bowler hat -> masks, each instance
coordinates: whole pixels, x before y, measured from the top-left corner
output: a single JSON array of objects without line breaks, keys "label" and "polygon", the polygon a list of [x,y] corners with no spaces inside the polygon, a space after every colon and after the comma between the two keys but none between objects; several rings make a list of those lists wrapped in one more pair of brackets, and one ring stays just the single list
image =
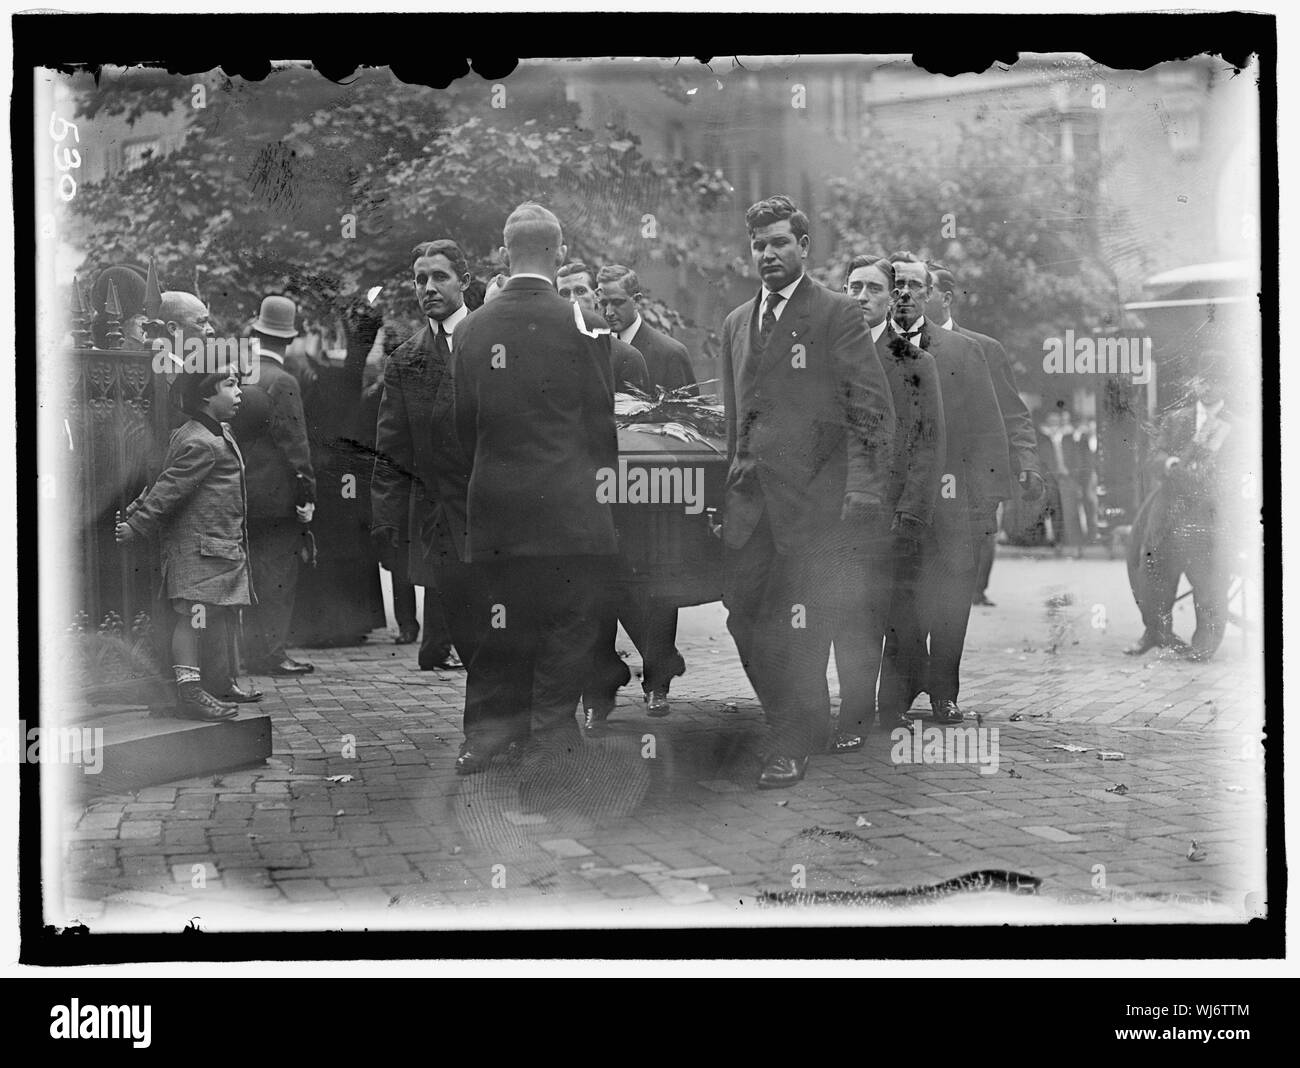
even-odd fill
[{"label": "bowler hat", "polygon": [[293,338],[299,334],[295,324],[296,305],[289,297],[272,295],[264,298],[261,305],[259,317],[252,327],[253,331],[273,337],[284,338]]}]

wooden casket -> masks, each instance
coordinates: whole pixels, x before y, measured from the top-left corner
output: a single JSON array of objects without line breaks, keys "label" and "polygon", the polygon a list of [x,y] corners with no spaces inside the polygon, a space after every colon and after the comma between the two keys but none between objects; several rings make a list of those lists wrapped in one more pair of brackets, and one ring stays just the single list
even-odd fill
[{"label": "wooden casket", "polygon": [[722,599],[722,540],[711,532],[711,522],[721,510],[727,466],[726,440],[682,424],[645,422],[619,426],[619,466],[603,487],[612,506],[621,551],[623,582],[679,606],[702,604]]}]

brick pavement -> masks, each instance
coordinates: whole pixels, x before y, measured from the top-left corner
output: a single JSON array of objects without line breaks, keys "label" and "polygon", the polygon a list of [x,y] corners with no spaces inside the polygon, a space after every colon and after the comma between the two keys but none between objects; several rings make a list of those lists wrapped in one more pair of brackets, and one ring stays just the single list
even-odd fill
[{"label": "brick pavement", "polygon": [[[999,560],[989,592],[999,607],[975,610],[964,669],[962,705],[983,734],[985,763],[936,762],[877,733],[860,754],[814,757],[805,783],[783,792],[754,790],[762,721],[717,604],[683,611],[679,641],[691,670],[675,684],[672,717],[647,719],[632,687],[624,691],[609,732],[562,759],[534,753],[496,762],[481,776],[454,776],[464,675],[416,671],[414,646],[393,646],[382,633],[355,649],[310,652],[318,671],[304,678],[260,680],[275,730],[274,758],[264,767],[65,806],[61,830],[63,915],[99,930],[179,929],[194,916],[205,929],[776,922],[1070,922],[1243,919],[1264,909],[1262,700],[1257,638],[1233,630],[1214,663],[1195,665],[1154,654],[1135,662],[1120,652],[1140,629],[1119,561],[1027,555]],[[1181,603],[1176,626],[1189,633],[1190,604]]]}]

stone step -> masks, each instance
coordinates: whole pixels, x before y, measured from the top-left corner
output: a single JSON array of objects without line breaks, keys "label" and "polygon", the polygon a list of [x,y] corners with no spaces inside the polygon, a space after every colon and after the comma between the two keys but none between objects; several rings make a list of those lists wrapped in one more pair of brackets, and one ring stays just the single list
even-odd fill
[{"label": "stone step", "polygon": [[[80,796],[128,792],[151,786],[255,766],[272,756],[272,720],[267,714],[243,711],[235,718],[217,723],[151,716],[146,708],[134,708],[80,722],[76,728],[67,728],[59,743],[65,750],[59,762],[70,765],[69,785]],[[102,758],[102,766],[98,772],[92,770]]]}]

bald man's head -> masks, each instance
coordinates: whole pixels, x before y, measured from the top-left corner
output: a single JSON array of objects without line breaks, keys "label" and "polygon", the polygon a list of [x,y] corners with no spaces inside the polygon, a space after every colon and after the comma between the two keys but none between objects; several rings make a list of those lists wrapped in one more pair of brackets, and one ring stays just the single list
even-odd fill
[{"label": "bald man's head", "polygon": [[167,335],[173,335],[178,329],[185,341],[192,337],[201,339],[214,336],[215,332],[210,322],[208,309],[198,297],[192,294],[178,291],[169,291],[162,294],[160,317],[166,326]]}]

